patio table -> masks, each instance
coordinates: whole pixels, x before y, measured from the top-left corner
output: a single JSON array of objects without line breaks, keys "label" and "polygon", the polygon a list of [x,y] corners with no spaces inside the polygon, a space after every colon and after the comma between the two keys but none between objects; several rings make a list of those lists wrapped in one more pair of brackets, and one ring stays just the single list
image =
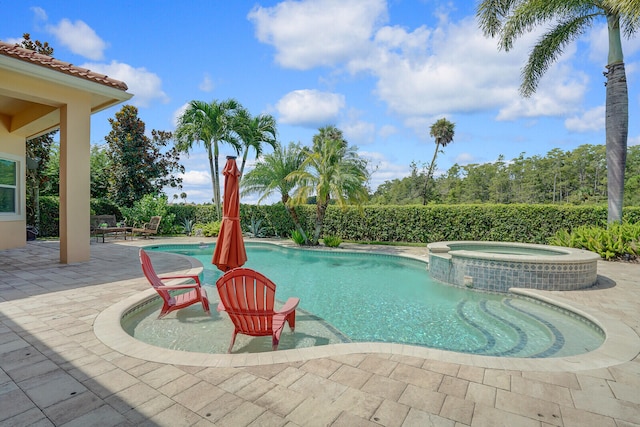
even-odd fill
[{"label": "patio table", "polygon": [[112,235],[116,238],[121,234],[126,241],[128,232],[132,236],[132,227],[111,227],[101,228],[103,227],[95,229],[96,238],[96,242],[98,242],[99,237],[102,236],[102,242],[105,243],[105,236]]}]

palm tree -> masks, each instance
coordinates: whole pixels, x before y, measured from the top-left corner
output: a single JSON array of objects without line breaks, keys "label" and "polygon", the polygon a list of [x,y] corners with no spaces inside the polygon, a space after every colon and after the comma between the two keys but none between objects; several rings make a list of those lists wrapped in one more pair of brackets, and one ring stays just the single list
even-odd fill
[{"label": "palm tree", "polygon": [[296,228],[307,242],[307,236],[301,224],[295,208],[290,202],[291,197],[290,194],[295,186],[294,182],[286,179],[288,175],[300,168],[304,160],[304,154],[300,145],[290,142],[287,147],[283,147],[276,142],[273,153],[267,154],[256,164],[255,168],[248,172],[241,183],[243,195],[261,193],[258,204],[275,193],[280,193],[280,198],[292,219]]},{"label": "palm tree", "polygon": [[190,102],[188,107],[179,119],[175,134],[176,142],[176,148],[180,151],[188,153],[196,142],[202,142],[207,151],[211,175],[213,191],[213,200],[215,204],[218,218],[222,217],[220,190],[219,167],[219,142],[230,143],[238,154],[241,146],[233,133],[234,116],[241,106],[234,98],[219,102],[214,100],[210,103],[194,100]]},{"label": "palm tree", "polygon": [[629,18],[633,20],[640,18],[640,0],[604,0],[604,4],[612,8],[616,12]]},{"label": "palm tree", "polygon": [[425,182],[423,197],[423,205],[426,205],[428,200],[429,186],[432,179],[433,173],[436,163],[436,159],[439,152],[441,152],[440,147],[444,148],[447,145],[453,141],[455,124],[449,121],[445,118],[441,118],[431,125],[430,130],[430,136],[434,138],[436,146],[432,160],[429,166]]},{"label": "palm tree", "polygon": [[317,246],[327,208],[332,198],[340,207],[349,204],[360,204],[368,200],[368,191],[365,185],[368,180],[367,162],[357,154],[357,147],[348,145],[340,130],[333,126],[327,126],[319,129],[319,133],[313,137],[313,144],[311,149],[304,149],[306,158],[298,171],[292,172],[287,178],[298,185],[292,199],[294,203],[305,203],[309,196],[316,195],[316,216],[314,234],[310,243]]},{"label": "palm tree", "polygon": [[263,143],[266,143],[275,149],[276,143],[276,122],[273,116],[266,114],[261,114],[255,117],[251,116],[247,109],[241,107],[236,116],[236,122],[234,126],[234,130],[238,135],[242,141],[243,151],[242,161],[240,171],[240,181],[242,178],[250,147],[256,151],[256,159],[262,154]]},{"label": "palm tree", "polygon": [[531,96],[536,90],[540,79],[552,64],[562,53],[566,46],[588,30],[599,16],[605,18],[608,26],[609,50],[606,77],[606,139],[608,182],[608,223],[620,222],[622,218],[622,211],[628,130],[628,93],[621,41],[621,26],[627,35],[633,34],[639,25],[638,2],[623,2],[619,0],[576,0],[572,1],[560,0],[539,1],[535,0],[484,0],[478,5],[477,14],[481,27],[486,36],[499,37],[499,47],[507,51],[511,49],[516,38],[531,31],[538,25],[551,25],[550,30],[540,38],[530,53],[529,59],[522,72],[521,94],[526,97]]}]

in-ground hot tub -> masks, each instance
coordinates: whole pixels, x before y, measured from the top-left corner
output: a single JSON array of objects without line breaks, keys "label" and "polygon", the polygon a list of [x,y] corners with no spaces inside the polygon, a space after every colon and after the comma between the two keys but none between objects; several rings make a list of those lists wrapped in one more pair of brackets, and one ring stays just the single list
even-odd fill
[{"label": "in-ground hot tub", "polygon": [[554,246],[516,243],[469,241],[453,241],[449,242],[438,242],[429,244],[429,267],[431,278],[457,286],[463,286],[492,291],[506,292],[513,287],[547,290],[575,290],[593,286],[597,280],[597,262],[601,256],[590,251]]}]

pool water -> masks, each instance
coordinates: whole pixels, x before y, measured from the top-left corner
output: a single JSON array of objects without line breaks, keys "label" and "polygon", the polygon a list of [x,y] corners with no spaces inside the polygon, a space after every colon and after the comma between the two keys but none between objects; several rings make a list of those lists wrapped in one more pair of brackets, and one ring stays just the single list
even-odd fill
[{"label": "pool water", "polygon": [[[517,357],[553,357],[573,355],[588,352],[600,346],[604,339],[602,331],[589,321],[547,304],[509,294],[496,294],[457,288],[431,280],[424,262],[397,256],[363,253],[286,248],[274,245],[247,243],[248,262],[244,266],[261,272],[277,284],[276,298],[281,302],[294,295],[300,299],[296,333],[284,333],[280,348],[287,348],[343,342],[394,342],[482,355]],[[123,320],[124,329],[137,338],[155,345],[191,351],[225,352],[232,326],[226,315],[213,312],[211,318],[204,316],[199,305],[179,311],[177,315],[156,321],[159,303],[136,311]],[[195,245],[165,245],[150,249],[194,256],[204,264],[204,282],[210,284],[207,291],[213,307],[217,306],[218,297],[214,282],[223,274],[210,264],[214,246],[202,247]],[[240,351],[261,351],[270,347],[267,339],[254,349],[250,338],[239,344]]]},{"label": "pool water", "polygon": [[483,253],[509,255],[542,256],[566,256],[568,252],[564,252],[547,248],[539,248],[532,245],[525,246],[500,244],[485,244],[481,242],[476,242],[472,243],[448,243],[451,252],[463,250]]}]

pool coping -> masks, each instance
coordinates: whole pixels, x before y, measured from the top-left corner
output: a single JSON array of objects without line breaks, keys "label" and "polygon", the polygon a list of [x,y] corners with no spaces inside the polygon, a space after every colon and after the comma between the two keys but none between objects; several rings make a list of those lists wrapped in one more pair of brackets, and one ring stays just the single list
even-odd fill
[{"label": "pool coping", "polygon": [[[128,310],[157,296],[155,290],[149,289],[131,296],[103,310],[94,320],[94,332],[98,339],[113,350],[129,356],[153,362],[203,367],[240,367],[304,361],[333,356],[360,353],[379,353],[409,356],[487,368],[528,371],[571,372],[609,367],[633,360],[637,355],[637,349],[640,345],[640,338],[631,327],[605,313],[558,296],[549,291],[516,288],[510,290],[514,293],[541,300],[579,314],[592,321],[606,333],[605,341],[598,349],[580,355],[539,359],[484,356],[402,344],[369,342],[359,343],[345,343],[261,353],[211,354],[166,349],[142,342],[129,335],[121,326],[121,319]],[[200,262],[190,256],[171,254],[190,260],[191,268],[185,274],[198,274],[204,269]],[[398,256],[425,261],[423,257],[411,254],[392,254]],[[264,243],[290,247],[293,245],[275,242]],[[385,253],[372,250],[373,253]]]}]

